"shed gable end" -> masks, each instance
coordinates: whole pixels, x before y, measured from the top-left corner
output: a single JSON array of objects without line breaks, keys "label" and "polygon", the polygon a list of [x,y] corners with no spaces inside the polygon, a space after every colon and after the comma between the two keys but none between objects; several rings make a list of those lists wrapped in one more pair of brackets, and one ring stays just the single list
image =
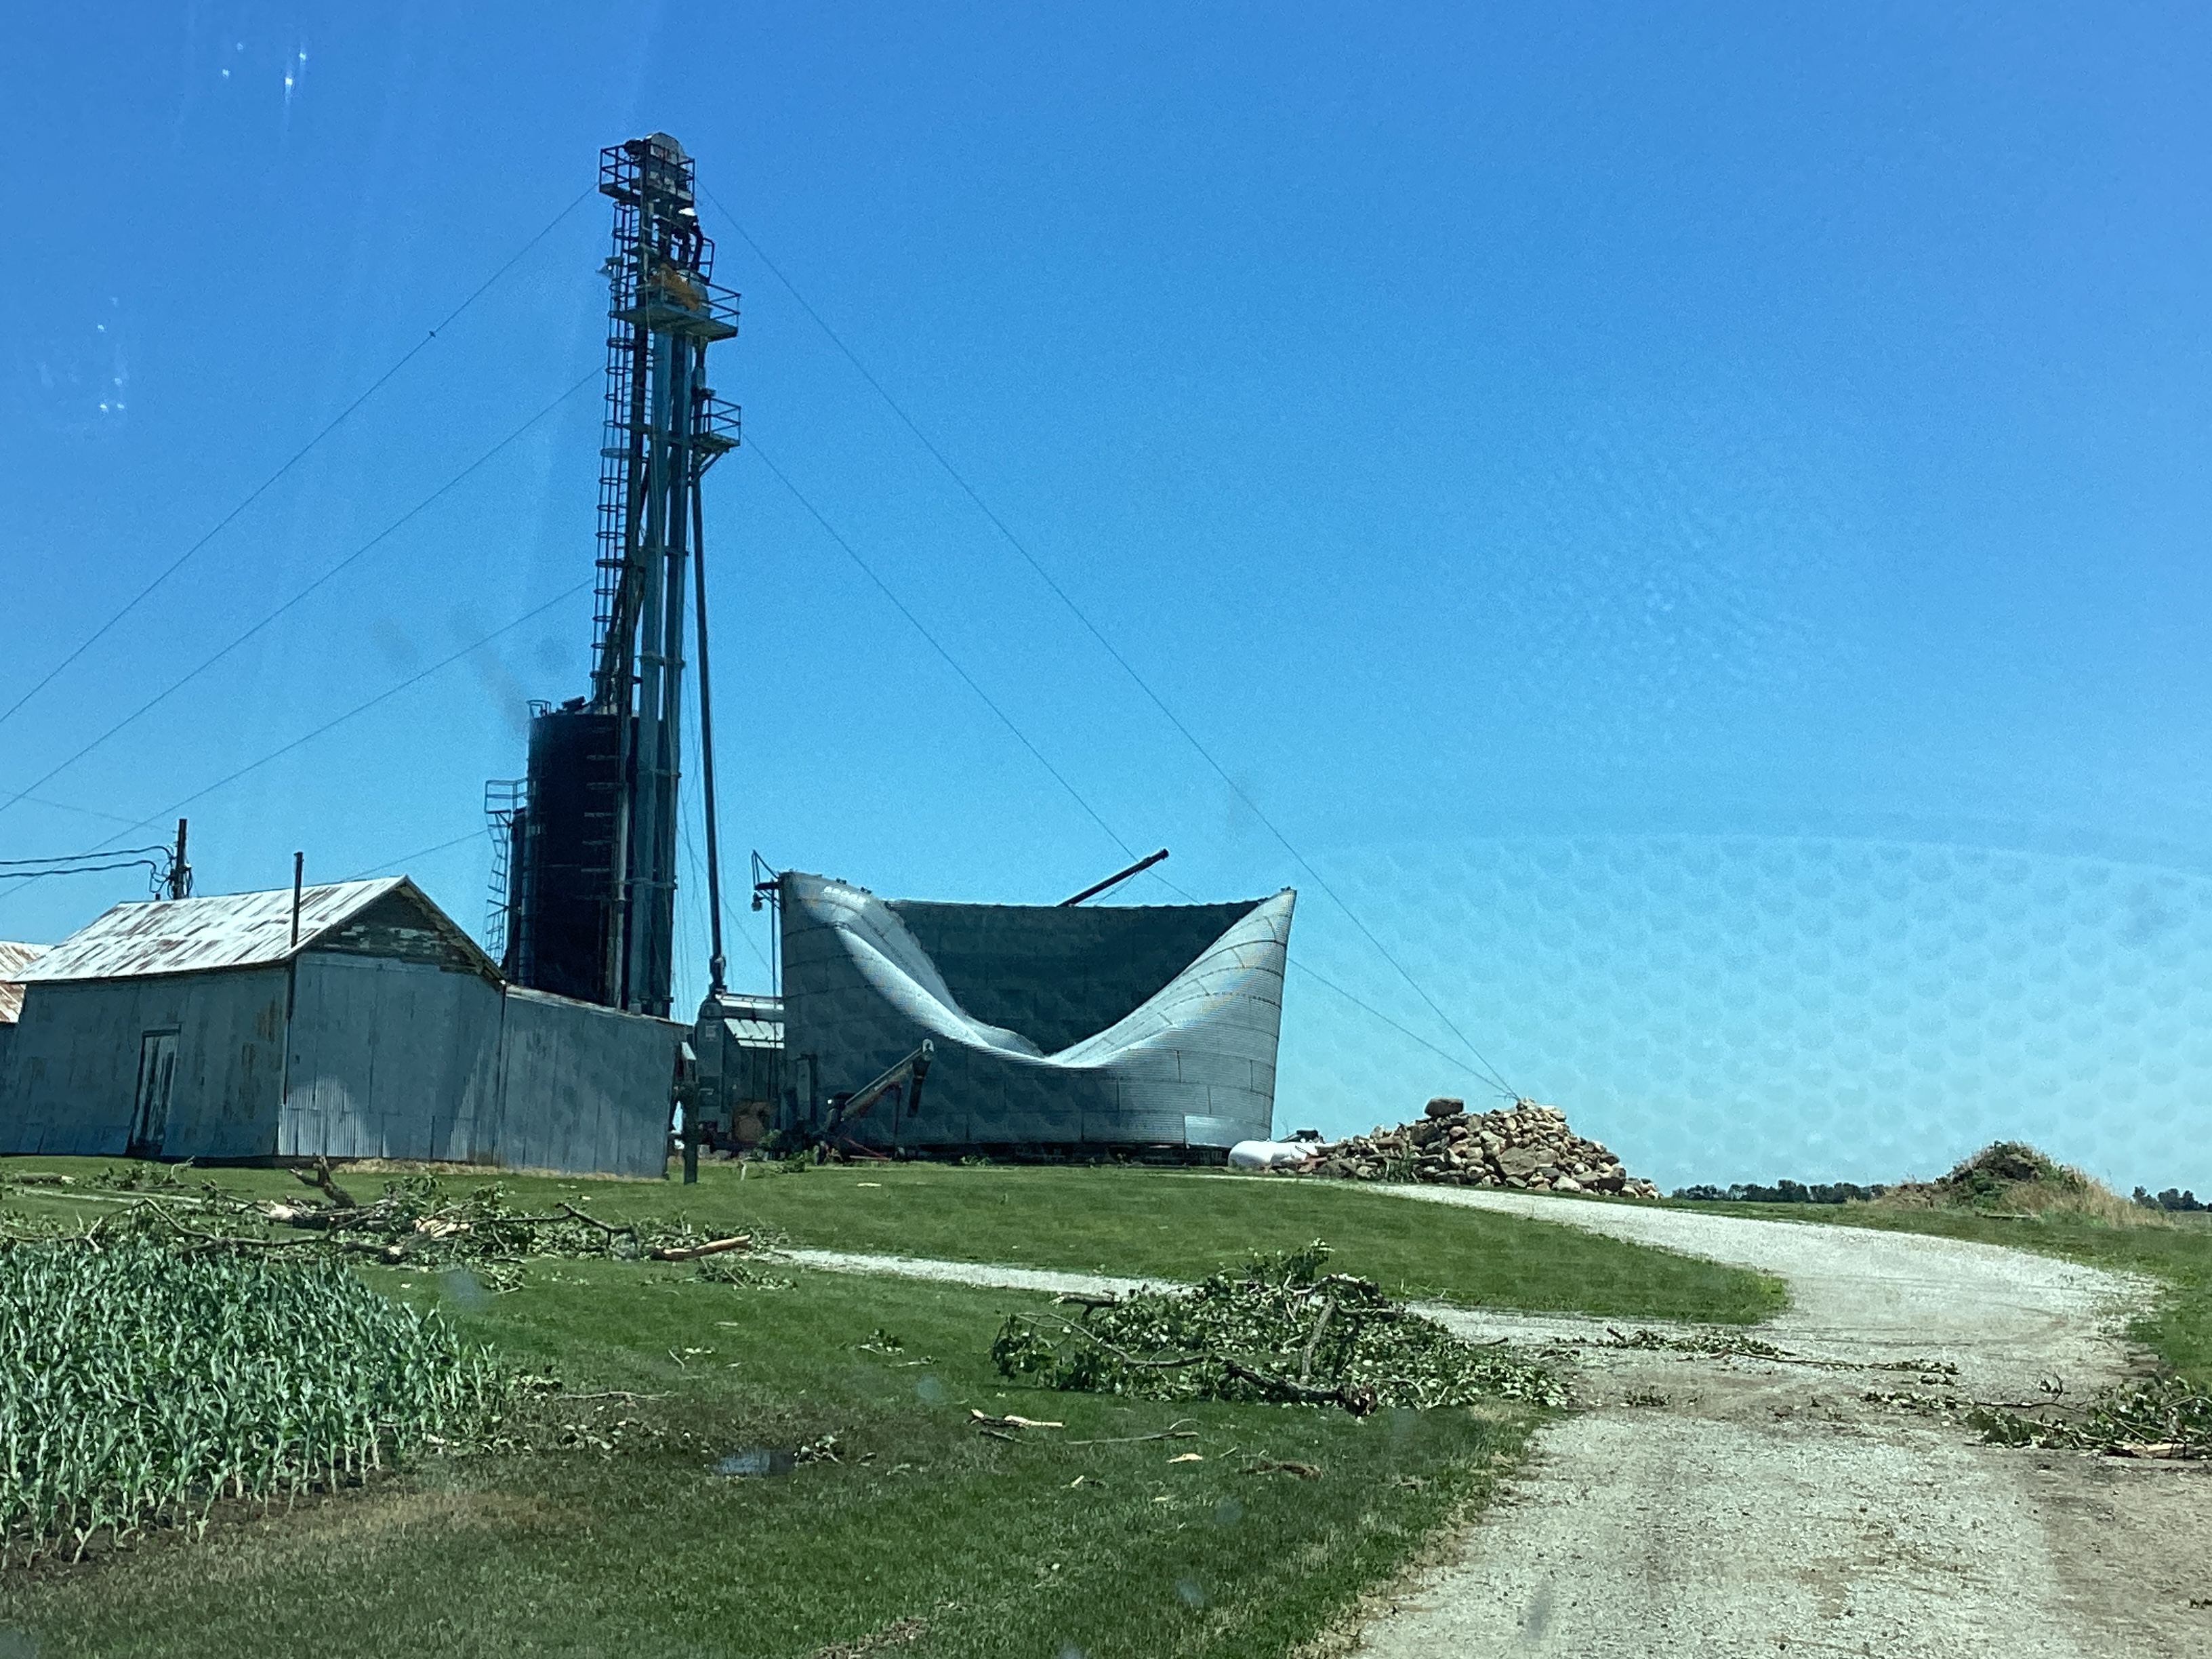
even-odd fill
[{"label": "shed gable end", "polygon": [[313,942],[314,951],[372,957],[467,973],[482,973],[484,958],[453,923],[414,896],[411,887],[401,886],[375,900],[349,920],[325,932]]}]

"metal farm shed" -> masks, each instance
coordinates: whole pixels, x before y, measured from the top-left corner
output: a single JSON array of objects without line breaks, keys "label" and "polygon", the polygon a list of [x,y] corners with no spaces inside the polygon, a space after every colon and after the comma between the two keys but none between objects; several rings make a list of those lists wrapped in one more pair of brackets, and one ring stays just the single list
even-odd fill
[{"label": "metal farm shed", "polygon": [[42,945],[0,940],[0,1077],[4,1077],[6,1062],[21,1006],[22,988],[20,980],[15,977],[15,970],[21,969],[43,955],[46,948]]},{"label": "metal farm shed", "polygon": [[486,954],[405,877],[317,886],[289,890],[118,905],[21,970],[23,1012],[0,1066],[0,1152],[235,1159],[325,1156],[445,1161],[518,1168],[659,1176],[664,1171],[675,1059],[684,1030],[669,1023],[508,987]]}]

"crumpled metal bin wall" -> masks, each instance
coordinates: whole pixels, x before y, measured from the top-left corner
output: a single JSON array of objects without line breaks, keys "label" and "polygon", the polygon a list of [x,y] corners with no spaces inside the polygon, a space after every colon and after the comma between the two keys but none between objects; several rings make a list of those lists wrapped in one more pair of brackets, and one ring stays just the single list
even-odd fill
[{"label": "crumpled metal bin wall", "polygon": [[797,1102],[802,1118],[829,1095],[857,1089],[929,1037],[937,1048],[919,1116],[893,1120],[888,1104],[851,1128],[862,1144],[921,1146],[1180,1146],[1220,1149],[1270,1131],[1284,975],[1295,891],[1224,906],[1024,907],[889,902],[854,884],[794,872],[782,876],[783,982],[788,1073],[803,1090],[818,1075],[819,1097]]}]

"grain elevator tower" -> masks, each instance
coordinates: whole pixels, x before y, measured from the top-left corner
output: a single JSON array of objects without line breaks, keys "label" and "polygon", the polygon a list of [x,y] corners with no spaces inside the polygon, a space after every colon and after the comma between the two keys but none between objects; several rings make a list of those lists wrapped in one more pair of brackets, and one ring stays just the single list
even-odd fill
[{"label": "grain elevator tower", "polygon": [[713,392],[706,368],[709,346],[737,334],[736,295],[712,283],[713,246],[697,221],[693,162],[673,137],[657,132],[603,150],[599,188],[614,204],[599,497],[592,667],[589,694],[532,710],[526,780],[493,787],[488,799],[501,854],[495,877],[493,932],[507,977],[525,986],[665,1018],[671,1003],[688,578],[697,594],[699,635],[704,640],[703,518],[699,485],[708,466],[738,443],[738,410]]}]

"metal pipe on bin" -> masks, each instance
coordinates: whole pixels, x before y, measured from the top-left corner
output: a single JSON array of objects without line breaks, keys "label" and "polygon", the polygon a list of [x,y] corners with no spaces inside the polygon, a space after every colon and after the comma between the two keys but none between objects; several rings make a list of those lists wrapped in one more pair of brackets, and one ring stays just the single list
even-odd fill
[{"label": "metal pipe on bin", "polygon": [[1112,888],[1159,863],[1170,856],[1168,849],[1164,848],[1060,902],[1060,908],[1077,905]]}]

